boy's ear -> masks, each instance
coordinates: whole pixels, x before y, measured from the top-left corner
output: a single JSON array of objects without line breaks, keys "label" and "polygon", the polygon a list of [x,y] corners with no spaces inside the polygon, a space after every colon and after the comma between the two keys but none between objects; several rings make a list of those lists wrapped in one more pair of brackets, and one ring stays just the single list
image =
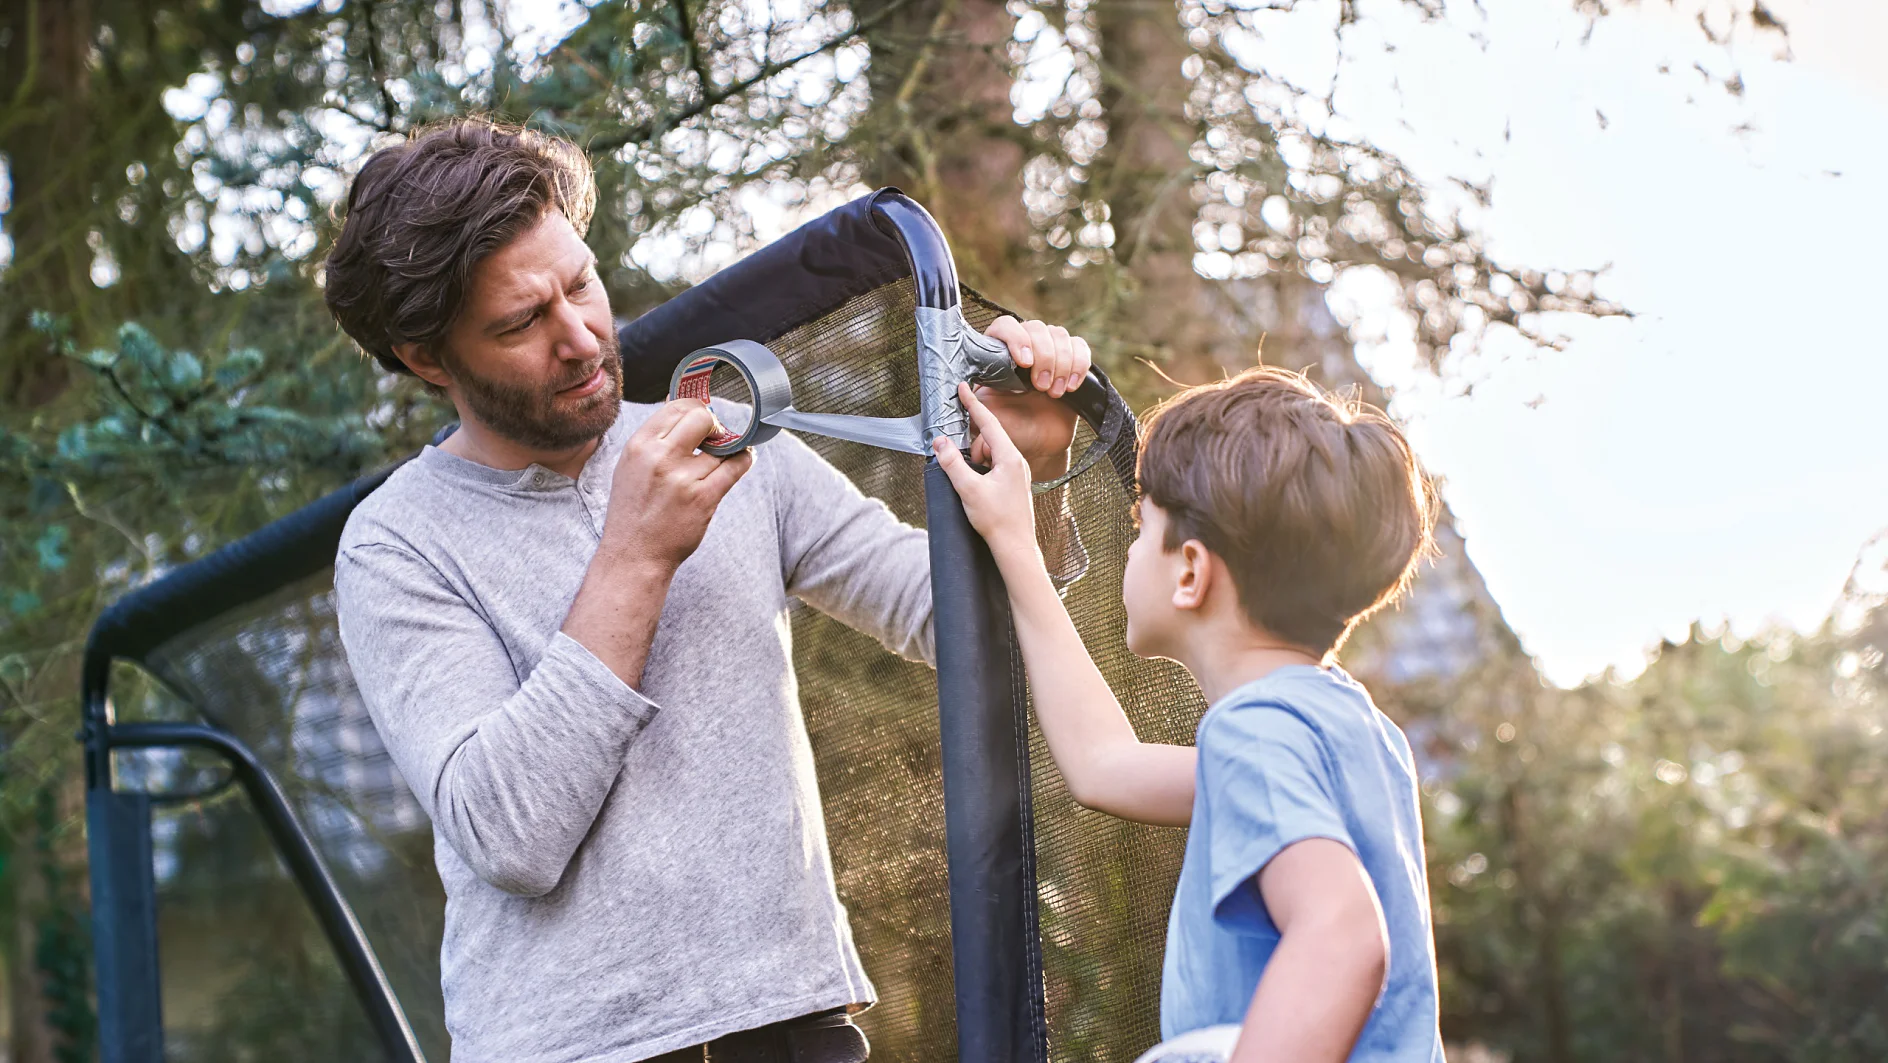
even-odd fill
[{"label": "boy's ear", "polygon": [[395,356],[423,381],[443,389],[450,383],[450,377],[434,354],[423,344],[409,342],[394,345],[392,349]]},{"label": "boy's ear", "polygon": [[1213,586],[1215,569],[1210,551],[1198,540],[1186,540],[1178,550],[1176,580],[1172,603],[1177,610],[1200,610],[1206,603]]}]

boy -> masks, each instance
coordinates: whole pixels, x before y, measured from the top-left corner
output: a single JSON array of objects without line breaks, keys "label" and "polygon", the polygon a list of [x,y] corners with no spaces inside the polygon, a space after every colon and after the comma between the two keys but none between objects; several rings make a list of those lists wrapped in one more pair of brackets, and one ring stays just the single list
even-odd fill
[{"label": "boy", "polygon": [[1299,374],[1259,367],[1172,398],[1149,418],[1139,459],[1139,536],[1128,552],[1123,591],[1130,650],[1183,663],[1211,702],[1193,747],[1141,743],[1085,649],[1045,572],[1033,536],[1028,465],[968,387],[961,392],[994,467],[980,476],[946,439],[935,447],[974,524],[989,543],[1006,583],[1041,728],[1073,796],[1083,805],[1127,819],[1192,828],[1170,918],[1161,1001],[1163,1039],[1222,1023],[1240,1025],[1233,1063],[1372,1061],[1443,1063],[1415,767],[1406,737],[1331,659],[1357,622],[1398,597],[1432,543],[1433,495],[1405,439],[1381,411],[1324,395]]}]

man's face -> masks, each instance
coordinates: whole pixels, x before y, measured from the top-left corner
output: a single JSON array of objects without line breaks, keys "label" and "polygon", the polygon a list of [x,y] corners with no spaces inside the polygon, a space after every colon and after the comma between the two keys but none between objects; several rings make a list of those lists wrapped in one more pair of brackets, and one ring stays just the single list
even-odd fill
[{"label": "man's face", "polygon": [[531,228],[478,264],[471,279],[466,305],[440,346],[439,363],[451,380],[446,389],[462,414],[517,445],[545,451],[567,451],[602,436],[618,417],[622,393],[622,369],[608,301],[595,271],[595,257],[561,212],[551,211]]}]

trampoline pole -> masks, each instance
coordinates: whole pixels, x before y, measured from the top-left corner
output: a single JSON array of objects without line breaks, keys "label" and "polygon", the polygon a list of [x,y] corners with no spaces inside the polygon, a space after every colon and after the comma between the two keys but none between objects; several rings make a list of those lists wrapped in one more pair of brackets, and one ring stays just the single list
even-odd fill
[{"label": "trampoline pole", "polygon": [[[1030,832],[1027,751],[1019,739],[1019,681],[1006,591],[986,544],[970,525],[955,490],[933,457],[926,461],[924,478],[933,596],[958,1057],[961,1063],[1046,1063],[1047,1049]],[[933,431],[951,433],[960,447],[968,445],[966,419],[956,396],[957,382],[973,378],[954,262],[942,232],[923,207],[892,188],[873,195],[873,222],[896,237],[907,253],[918,310],[918,357],[927,448]]]},{"label": "trampoline pole", "polygon": [[247,746],[228,733],[206,725],[182,723],[117,724],[109,736],[113,745],[126,748],[189,747],[212,750],[224,758],[243,787],[277,851],[311,907],[390,1063],[426,1063],[424,1054],[363,929],[305,829],[301,825],[279,785]]},{"label": "trampoline pole", "polygon": [[927,461],[925,483],[933,581],[948,873],[959,1057],[961,1063],[1033,1063],[1041,1057],[1036,1010],[1040,987],[1031,985],[1035,896],[1025,859],[1024,788],[1027,784],[1015,719],[1011,626],[1005,592],[988,549],[969,524],[958,497],[938,464]]},{"label": "trampoline pole", "polygon": [[108,733],[113,725],[109,698],[110,654],[94,640],[88,644],[82,667],[83,742],[86,780],[86,820],[99,1055],[102,1063],[162,1063],[164,1055],[150,800],[145,794],[116,792]]}]

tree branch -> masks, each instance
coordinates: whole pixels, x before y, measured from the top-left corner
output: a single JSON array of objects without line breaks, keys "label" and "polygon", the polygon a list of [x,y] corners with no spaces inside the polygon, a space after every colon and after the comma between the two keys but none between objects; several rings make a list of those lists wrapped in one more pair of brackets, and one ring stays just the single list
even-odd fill
[{"label": "tree branch", "polygon": [[367,56],[370,73],[376,83],[386,115],[384,129],[389,132],[394,131],[399,112],[397,104],[388,87],[380,56],[380,44],[374,17],[376,6],[375,0],[364,0],[362,7],[364,23],[368,38]]},{"label": "tree branch", "polygon": [[673,0],[673,6],[677,17],[678,31],[684,42],[688,64],[697,77],[700,91],[704,99],[713,93],[713,84],[703,59],[700,47],[696,37],[694,24],[687,6],[687,0]]},{"label": "tree branch", "polygon": [[595,137],[586,146],[595,153],[613,151],[631,143],[640,143],[708,110],[719,103],[731,98],[807,60],[831,51],[867,32],[908,4],[911,0],[894,0],[872,18],[862,21],[846,32],[819,46],[784,60],[769,63],[753,76],[733,83],[720,90],[707,92],[696,103],[654,121],[638,123],[616,132]]}]

